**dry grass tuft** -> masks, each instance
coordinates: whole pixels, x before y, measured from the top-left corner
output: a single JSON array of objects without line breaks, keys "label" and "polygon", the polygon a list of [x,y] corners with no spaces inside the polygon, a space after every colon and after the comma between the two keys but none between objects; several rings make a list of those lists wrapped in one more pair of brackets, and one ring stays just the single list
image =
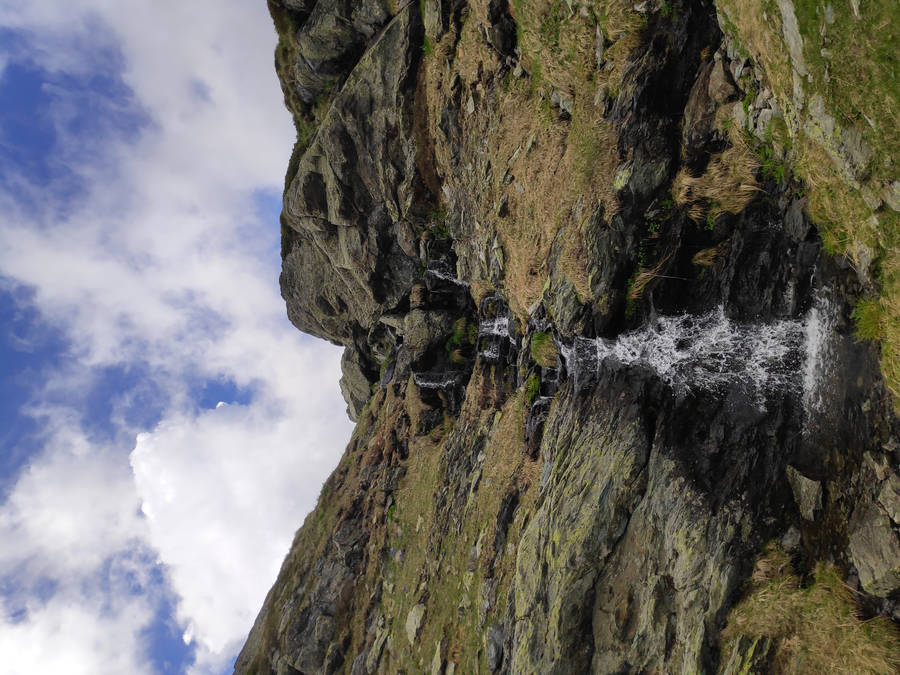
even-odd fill
[{"label": "dry grass tuft", "polygon": [[662,273],[672,256],[671,252],[665,256],[652,268],[641,268],[634,277],[627,294],[627,300],[631,303],[638,301],[643,295],[648,285],[655,279],[666,277]]},{"label": "dry grass tuft", "polygon": [[727,252],[728,248],[728,240],[726,240],[715,247],[704,249],[695,254],[691,262],[696,266],[708,268],[713,266],[722,259]]},{"label": "dry grass tuft", "polygon": [[726,629],[721,633],[723,653],[726,657],[737,639],[744,635],[752,638],[769,637],[775,642],[774,672],[845,673],[895,673],[900,667],[900,633],[888,620],[880,618],[861,620],[851,591],[842,580],[836,568],[819,563],[815,571],[815,582],[808,588],[801,588],[800,580],[791,565],[789,556],[775,545],[770,545],[756,563],[748,595],[731,611]]},{"label": "dry grass tuft", "polygon": [[736,214],[741,212],[760,190],[755,177],[760,165],[758,158],[743,139],[735,135],[729,148],[711,158],[705,172],[699,176],[693,176],[684,169],[679,172],[673,184],[673,197],[678,205],[689,205],[688,214],[696,222],[701,222],[707,217],[714,220],[725,212]]}]

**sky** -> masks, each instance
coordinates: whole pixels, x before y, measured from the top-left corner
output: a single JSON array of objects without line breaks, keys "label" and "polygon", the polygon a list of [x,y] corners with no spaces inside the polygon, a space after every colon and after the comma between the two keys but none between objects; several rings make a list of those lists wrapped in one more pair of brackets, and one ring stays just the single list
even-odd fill
[{"label": "sky", "polygon": [[289,324],[278,289],[280,193],[294,135],[274,72],[273,52],[277,39],[263,0],[0,0],[0,611],[0,664],[7,675],[161,673],[220,674],[230,669],[300,524],[342,452],[352,429],[338,390],[340,349],[300,333]]}]

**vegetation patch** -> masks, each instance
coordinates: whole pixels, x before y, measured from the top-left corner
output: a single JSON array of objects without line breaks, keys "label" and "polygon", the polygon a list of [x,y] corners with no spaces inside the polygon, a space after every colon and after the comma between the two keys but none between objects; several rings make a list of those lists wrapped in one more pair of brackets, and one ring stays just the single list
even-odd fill
[{"label": "vegetation patch", "polygon": [[540,377],[536,374],[532,374],[525,383],[525,401],[529,406],[536,400],[539,394],[540,386]]},{"label": "vegetation patch", "polygon": [[673,196],[676,204],[688,206],[688,215],[698,223],[706,223],[709,228],[719,216],[727,212],[733,214],[740,213],[760,191],[756,176],[760,166],[759,158],[751,149],[746,139],[739,133],[732,133],[730,146],[722,152],[712,156],[703,174],[694,177],[684,167],[677,174],[673,184]]},{"label": "vegetation patch", "polygon": [[722,663],[727,662],[736,643],[742,635],[752,639],[768,638],[773,642],[772,665],[774,672],[842,673],[896,673],[900,665],[900,633],[887,619],[879,618],[865,620],[861,618],[852,592],[843,581],[837,568],[821,563],[816,567],[812,583],[804,588],[786,553],[771,543],[757,561],[746,596],[731,611],[726,629],[721,633]]},{"label": "vegetation patch", "polygon": [[537,332],[532,336],[531,345],[531,357],[537,364],[543,367],[557,367],[558,351],[551,333],[547,332]]}]

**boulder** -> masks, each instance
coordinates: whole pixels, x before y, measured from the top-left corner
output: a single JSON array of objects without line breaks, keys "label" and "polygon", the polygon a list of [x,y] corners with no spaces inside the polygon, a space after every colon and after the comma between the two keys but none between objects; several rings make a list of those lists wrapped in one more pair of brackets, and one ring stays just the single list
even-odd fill
[{"label": "boulder", "polygon": [[876,505],[870,502],[863,502],[855,508],[850,521],[849,547],[852,560],[858,571],[860,583],[865,591],[880,596],[885,596],[900,588],[900,541],[887,515]]},{"label": "boulder", "polygon": [[822,487],[820,482],[809,479],[791,466],[786,467],[787,477],[793,493],[795,501],[799,509],[802,516],[807,520],[814,520],[816,512],[821,510],[822,506]]}]

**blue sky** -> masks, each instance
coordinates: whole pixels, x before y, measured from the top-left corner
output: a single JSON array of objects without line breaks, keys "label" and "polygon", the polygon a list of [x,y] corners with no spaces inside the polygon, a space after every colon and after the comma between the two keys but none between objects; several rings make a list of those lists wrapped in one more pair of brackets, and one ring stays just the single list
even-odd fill
[{"label": "blue sky", "polygon": [[0,661],[11,675],[53,673],[227,673],[298,527],[342,451],[351,430],[338,389],[340,351],[290,327],[278,291],[280,190],[294,135],[271,64],[276,38],[263,0],[111,3],[104,0],[0,1],[0,422]]}]

